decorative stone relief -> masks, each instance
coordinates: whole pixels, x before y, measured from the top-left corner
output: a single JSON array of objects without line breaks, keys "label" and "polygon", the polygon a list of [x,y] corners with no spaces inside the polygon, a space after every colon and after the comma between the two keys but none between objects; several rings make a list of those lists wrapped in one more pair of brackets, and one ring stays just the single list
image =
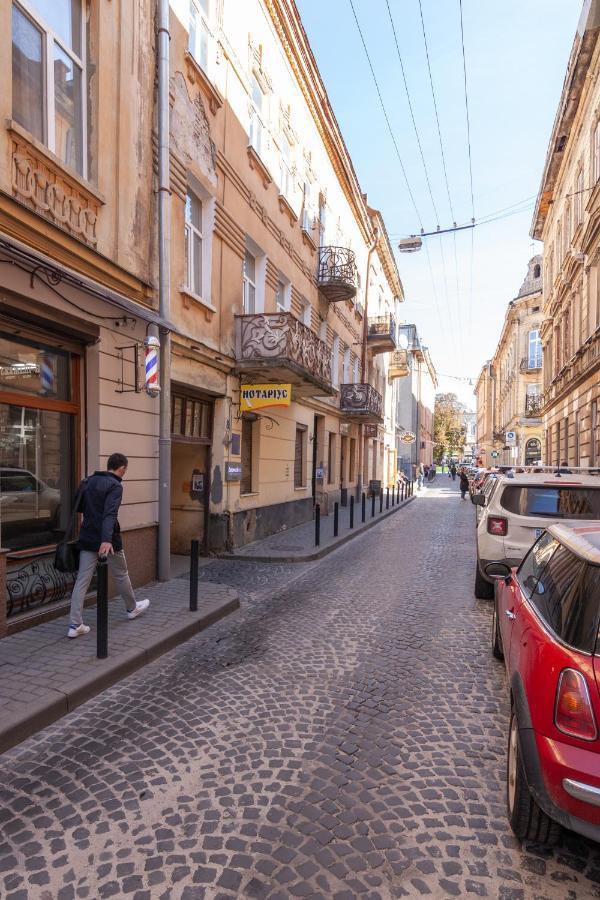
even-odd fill
[{"label": "decorative stone relief", "polygon": [[194,98],[190,98],[184,76],[181,72],[175,72],[171,82],[171,146],[174,153],[188,166],[192,160],[197,163],[212,182],[216,182],[216,149],[210,135],[210,126],[199,91]]}]

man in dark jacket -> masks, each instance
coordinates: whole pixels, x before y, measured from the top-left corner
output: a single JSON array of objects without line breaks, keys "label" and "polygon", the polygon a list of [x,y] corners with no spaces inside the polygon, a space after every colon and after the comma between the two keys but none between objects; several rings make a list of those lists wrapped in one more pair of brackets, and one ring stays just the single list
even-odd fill
[{"label": "man in dark jacket", "polygon": [[466,495],[469,491],[469,484],[468,477],[465,470],[461,468],[460,475],[460,485],[461,499],[464,500],[466,499]]},{"label": "man in dark jacket", "polygon": [[87,480],[79,508],[84,515],[79,537],[80,559],[78,574],[71,597],[70,623],[68,633],[70,639],[89,633],[90,629],[82,620],[83,604],[100,555],[107,557],[109,567],[118,590],[125,604],[128,618],[133,620],[149,607],[149,600],[136,601],[128,574],[119,525],[117,517],[123,494],[122,480],[126,472],[128,464],[127,457],[120,453],[114,453],[108,459],[106,472],[97,471]]}]

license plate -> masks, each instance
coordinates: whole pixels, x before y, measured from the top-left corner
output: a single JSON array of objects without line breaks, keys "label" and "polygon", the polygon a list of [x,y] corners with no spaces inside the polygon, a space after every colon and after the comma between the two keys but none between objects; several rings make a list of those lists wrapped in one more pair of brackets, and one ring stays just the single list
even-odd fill
[{"label": "license plate", "polygon": [[536,528],[535,531],[535,539],[537,539],[540,537],[544,530],[543,528]]}]

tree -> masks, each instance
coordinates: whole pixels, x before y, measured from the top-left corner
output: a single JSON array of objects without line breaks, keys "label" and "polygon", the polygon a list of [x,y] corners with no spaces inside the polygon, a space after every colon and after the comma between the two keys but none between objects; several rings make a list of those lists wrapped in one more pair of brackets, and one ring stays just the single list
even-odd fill
[{"label": "tree", "polygon": [[458,401],[457,395],[453,393],[437,394],[435,399],[434,420],[434,461],[439,464],[443,458],[447,458],[451,456],[462,456],[461,452],[465,444],[466,434],[466,428],[463,418],[466,407]]}]

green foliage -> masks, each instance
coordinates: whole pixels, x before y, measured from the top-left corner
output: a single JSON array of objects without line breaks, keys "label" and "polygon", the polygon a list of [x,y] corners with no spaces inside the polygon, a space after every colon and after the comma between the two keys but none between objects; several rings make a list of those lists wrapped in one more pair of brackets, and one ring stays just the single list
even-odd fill
[{"label": "green foliage", "polygon": [[437,394],[435,402],[434,419],[434,461],[439,464],[443,458],[463,455],[462,451],[465,444],[465,428],[463,423],[464,405],[458,401],[457,395],[453,393]]}]

